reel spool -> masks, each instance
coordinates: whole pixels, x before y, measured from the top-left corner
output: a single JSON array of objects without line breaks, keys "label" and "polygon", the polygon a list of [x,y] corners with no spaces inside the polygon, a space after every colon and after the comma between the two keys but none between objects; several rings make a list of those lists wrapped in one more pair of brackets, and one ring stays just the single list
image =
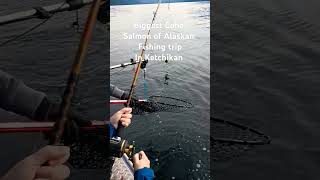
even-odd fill
[{"label": "reel spool", "polygon": [[128,144],[130,143],[126,140],[124,139],[119,138],[121,137],[115,137],[117,138],[113,138],[110,140],[110,144],[111,156],[121,158],[125,153],[130,159],[134,153],[135,149],[134,140],[132,144]]}]

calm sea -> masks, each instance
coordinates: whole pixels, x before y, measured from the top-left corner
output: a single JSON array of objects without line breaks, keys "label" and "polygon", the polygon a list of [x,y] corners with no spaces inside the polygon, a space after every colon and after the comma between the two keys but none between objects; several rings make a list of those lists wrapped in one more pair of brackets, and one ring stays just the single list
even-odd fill
[{"label": "calm sea", "polygon": [[214,53],[213,62],[214,70],[212,87],[214,92],[212,104],[214,109],[213,115],[227,120],[232,120],[260,130],[272,138],[271,144],[252,149],[241,156],[225,162],[215,163],[213,167],[215,174],[214,178],[219,180],[240,179],[254,180],[285,179],[297,180],[306,179],[318,179],[320,175],[319,169],[320,165],[320,145],[319,141],[320,133],[319,129],[320,125],[319,115],[320,99],[320,33],[319,10],[320,2],[316,0],[303,1],[295,0],[244,0],[240,1],[228,0],[223,0],[215,2],[214,23]]}]

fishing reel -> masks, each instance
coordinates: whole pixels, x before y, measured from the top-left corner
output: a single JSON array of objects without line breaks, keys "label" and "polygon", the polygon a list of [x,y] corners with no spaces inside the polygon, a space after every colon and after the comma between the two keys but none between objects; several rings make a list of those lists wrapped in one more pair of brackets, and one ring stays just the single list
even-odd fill
[{"label": "fishing reel", "polygon": [[120,159],[125,153],[130,159],[134,153],[135,147],[134,142],[131,144],[126,140],[122,138],[124,134],[124,131],[125,127],[119,121],[118,127],[116,131],[117,136],[112,138],[111,137],[110,143],[111,155],[115,157],[119,157]]},{"label": "fishing reel", "polygon": [[141,69],[146,69],[147,63],[148,63],[148,59],[144,59],[146,60],[142,61],[141,65]]},{"label": "fishing reel", "polygon": [[130,159],[134,153],[135,149],[135,147],[134,140],[131,145],[127,140],[123,139],[120,137],[115,137],[111,139],[110,140],[110,148],[111,156],[121,158],[125,153]]}]

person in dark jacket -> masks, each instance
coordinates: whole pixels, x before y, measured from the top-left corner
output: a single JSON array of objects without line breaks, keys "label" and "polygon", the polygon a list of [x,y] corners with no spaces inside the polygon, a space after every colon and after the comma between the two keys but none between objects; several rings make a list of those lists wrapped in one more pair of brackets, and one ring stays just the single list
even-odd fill
[{"label": "person in dark jacket", "polygon": [[[127,100],[129,96],[129,92],[127,91],[122,90],[117,87],[117,86],[110,84],[110,92],[111,96],[122,100]],[[136,103],[137,103],[137,99],[133,96],[131,100],[132,101],[131,104],[132,105]]]},{"label": "person in dark jacket", "polygon": [[110,92],[111,96],[112,96],[119,99],[124,100],[128,98],[128,92],[125,91],[120,89],[116,86],[112,84],[110,84]]},{"label": "person in dark jacket", "polygon": [[150,167],[150,161],[144,152],[145,151],[140,151],[140,152],[135,154],[133,157],[134,171],[135,169],[134,178],[136,180],[153,180],[154,178],[154,173],[152,169]]},{"label": "person in dark jacket", "polygon": [[[12,76],[0,70],[0,108],[21,115],[25,116],[33,120],[42,121],[46,121],[55,120],[59,112],[59,104],[50,102],[44,92],[37,91],[27,86],[21,81],[16,79]],[[3,176],[0,180],[8,180],[12,179],[19,180],[29,180],[45,178],[56,179],[64,179],[68,177],[70,173],[69,168],[63,164],[68,160],[70,153],[70,149],[66,146],[46,146],[37,152],[27,157],[18,163]],[[153,179],[153,172],[150,168],[150,162],[144,153],[140,152],[138,157],[134,158],[135,170],[135,180]],[[126,127],[131,123],[131,116],[132,108],[124,108],[114,114],[110,119],[109,128],[110,126],[110,137],[114,135],[119,121],[121,121],[122,125]],[[91,121],[87,121],[82,119],[74,112],[71,109],[67,117],[76,123],[72,126],[86,126],[91,125]],[[113,89],[111,92],[114,96],[123,99],[127,98],[127,93],[112,85]]]}]

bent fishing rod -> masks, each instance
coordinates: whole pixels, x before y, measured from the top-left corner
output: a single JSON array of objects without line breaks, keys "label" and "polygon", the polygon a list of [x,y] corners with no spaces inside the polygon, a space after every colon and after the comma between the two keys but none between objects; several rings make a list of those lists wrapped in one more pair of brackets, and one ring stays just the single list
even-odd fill
[{"label": "bent fishing rod", "polygon": [[[88,4],[92,4],[87,19],[84,31],[81,38],[76,56],[72,66],[65,90],[62,99],[60,106],[60,111],[59,116],[56,120],[55,124],[53,127],[53,135],[50,140],[50,144],[59,144],[61,140],[64,130],[65,125],[68,120],[66,117],[68,112],[71,105],[71,101],[78,81],[82,64],[85,58],[89,43],[91,39],[92,33],[98,17],[106,17],[108,12],[101,12],[101,9],[106,10],[107,3],[106,5],[107,0],[65,0],[67,1],[53,5],[35,8],[32,10],[16,13],[5,16],[0,17],[0,25],[21,21],[34,18],[49,18],[46,16],[42,16],[45,14],[50,15],[50,13],[54,13],[58,12],[75,10],[80,8]],[[37,130],[36,127],[48,128],[45,124],[39,125],[42,123],[32,123],[27,126],[32,129],[28,131]],[[5,132],[6,124],[8,123],[0,123],[0,133]],[[24,132],[23,127],[11,127],[12,130],[20,131]],[[96,124],[91,127],[86,127],[82,129],[92,129],[103,124]],[[100,8],[103,4],[106,8]]]},{"label": "bent fishing rod", "polygon": [[75,89],[79,79],[81,67],[85,59],[88,48],[89,43],[91,39],[94,27],[95,26],[98,13],[100,6],[101,0],[94,0],[89,11],[84,31],[83,31],[76,56],[71,69],[65,90],[62,99],[59,116],[56,121],[53,128],[52,133],[53,133],[50,139],[49,143],[54,145],[62,143],[61,141],[67,121],[71,121],[67,117],[71,104],[72,99],[74,95]]},{"label": "bent fishing rod", "polygon": [[[67,1],[51,5],[40,7],[35,7],[32,9],[3,16],[0,16],[0,25],[4,25],[22,21],[30,19],[36,19],[34,18],[43,19],[47,19],[51,17],[51,15],[60,12],[77,10],[87,5],[91,4],[95,1],[93,0],[65,0]],[[103,0],[100,2],[100,6],[101,5],[105,4],[107,0]]]},{"label": "bent fishing rod", "polygon": [[[52,135],[49,140],[49,143],[54,145],[62,143],[61,142],[64,131],[65,126],[68,121],[71,121],[67,117],[71,104],[72,98],[73,98],[76,86],[79,79],[81,67],[85,59],[86,54],[88,50],[88,46],[91,39],[94,27],[96,23],[102,0],[95,0],[92,4],[89,12],[84,30],[82,34],[77,53],[71,69],[66,87],[62,99],[59,116],[56,121],[52,130]],[[126,153],[130,158],[134,151],[134,145],[128,143],[128,141],[124,139],[118,139],[111,138],[110,143],[111,153],[118,157],[122,157]]]},{"label": "bent fishing rod", "polygon": [[[139,75],[142,63],[144,60],[145,47],[146,47],[148,40],[149,35],[150,35],[152,27],[148,30],[147,34],[143,47],[141,50],[139,61],[132,81],[131,86],[128,97],[126,106],[129,107],[131,102],[134,90],[135,90],[138,77],[138,75]],[[157,8],[156,9],[154,13],[153,12],[153,17],[151,23],[150,22],[150,27],[153,25],[157,15],[161,2],[161,0],[158,0]],[[123,133],[124,127],[120,122],[117,129],[117,133],[121,138],[123,135]]]},{"label": "bent fishing rod", "polygon": [[[79,79],[80,71],[86,55],[96,21],[98,19],[101,23],[106,24],[108,21],[108,16],[109,16],[107,12],[109,8],[106,3],[109,0],[95,0],[91,1],[83,0],[69,0],[66,2],[83,2],[86,4],[92,3],[81,38],[76,56],[72,66],[70,72],[60,106],[59,115],[50,131],[49,144],[57,145],[61,143],[62,138],[64,131],[65,126],[68,121],[67,114],[70,108],[72,99],[74,94],[75,88]],[[60,3],[61,4],[39,8],[21,13],[6,16],[1,19],[2,24],[6,24],[34,18],[43,18],[48,19],[52,16],[41,16],[44,14],[50,14],[47,12],[52,12],[52,13],[75,9],[79,8],[83,5],[78,4],[73,6],[69,3],[68,4]],[[111,147],[115,152],[114,154],[120,158],[125,153],[130,157],[133,153],[134,149],[134,145],[130,145],[124,138],[119,141],[114,141],[110,140]],[[94,128],[102,126],[106,128],[104,121],[102,124],[89,127],[82,128],[82,130],[90,130]],[[31,131],[36,131],[40,130],[45,131],[50,127],[42,127],[35,128],[29,127]],[[17,128],[10,131],[25,131],[27,127]],[[8,132],[2,127],[3,132]],[[1,127],[0,130],[1,133]]]}]

